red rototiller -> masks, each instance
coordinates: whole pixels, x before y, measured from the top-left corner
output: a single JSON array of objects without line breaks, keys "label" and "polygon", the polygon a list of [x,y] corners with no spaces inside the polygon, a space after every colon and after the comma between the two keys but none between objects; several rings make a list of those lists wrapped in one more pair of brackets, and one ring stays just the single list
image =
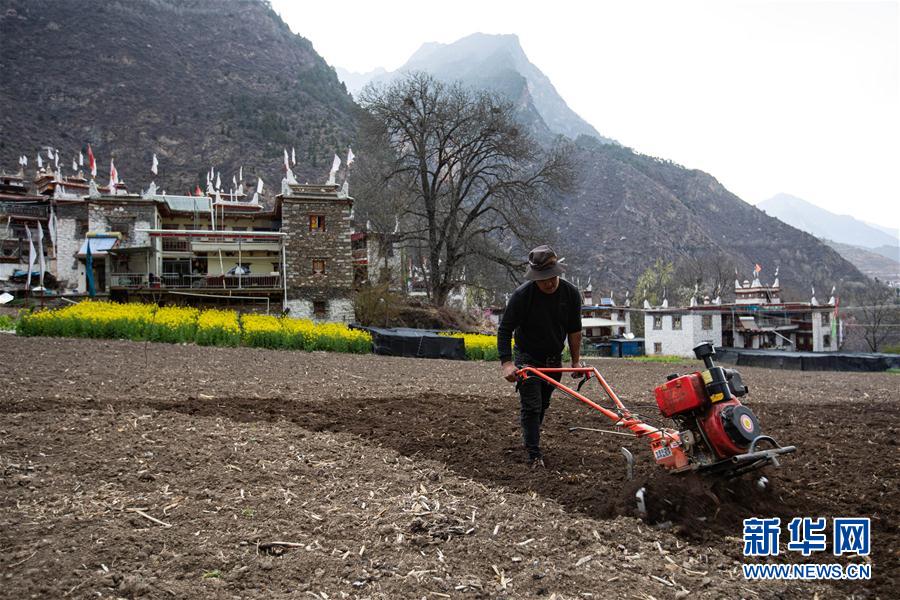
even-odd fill
[{"label": "red rototiller", "polygon": [[[705,370],[681,376],[670,374],[666,383],[655,389],[656,402],[662,416],[673,420],[679,429],[652,426],[626,408],[595,367],[566,368],[538,368],[527,366],[517,371],[519,378],[538,377],[611,419],[615,427],[629,429],[634,436],[648,438],[656,463],[673,473],[696,472],[727,477],[735,477],[770,464],[779,465],[778,456],[796,451],[795,446],[780,446],[771,436],[761,435],[758,420],[751,410],[737,399],[749,393],[738,372],[715,365],[712,358],[716,353],[711,343],[703,343],[694,348],[695,356],[704,362]],[[580,393],[581,387],[591,379],[595,379],[613,403],[614,408],[605,408]],[[582,380],[574,390],[550,377],[551,373],[582,373]]]}]

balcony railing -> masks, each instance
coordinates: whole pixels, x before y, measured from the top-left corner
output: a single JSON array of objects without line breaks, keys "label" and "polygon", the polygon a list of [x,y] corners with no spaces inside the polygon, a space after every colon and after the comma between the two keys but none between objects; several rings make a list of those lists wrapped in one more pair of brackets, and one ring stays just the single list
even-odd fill
[{"label": "balcony railing", "polygon": [[0,204],[0,215],[32,217],[42,219],[48,218],[48,211],[47,207],[28,204],[21,204],[14,202],[5,202]]},{"label": "balcony railing", "polygon": [[111,286],[115,288],[138,289],[230,289],[280,288],[282,279],[280,275],[201,275],[164,274],[160,276],[137,273],[113,273],[111,277]]}]

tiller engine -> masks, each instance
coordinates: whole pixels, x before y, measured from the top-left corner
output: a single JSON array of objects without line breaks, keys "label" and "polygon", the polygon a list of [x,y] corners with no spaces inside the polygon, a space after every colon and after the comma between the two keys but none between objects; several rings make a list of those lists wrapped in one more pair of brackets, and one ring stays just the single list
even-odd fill
[{"label": "tiller engine", "polygon": [[[778,456],[796,451],[795,446],[781,446],[770,436],[762,435],[756,415],[737,399],[749,393],[738,372],[715,365],[712,359],[716,352],[711,343],[703,343],[694,348],[695,356],[704,362],[705,370],[680,376],[676,374],[669,375],[667,382],[655,389],[656,402],[662,416],[675,422],[677,429],[650,425],[638,415],[625,407],[595,367],[564,368],[546,368],[524,367],[516,373],[521,379],[536,376],[613,420],[615,427],[628,429],[637,437],[647,438],[657,464],[674,473],[694,471],[728,477],[734,477],[770,464],[779,465]],[[613,404],[613,408],[604,407],[581,395],[581,387],[591,379],[596,379]],[[548,373],[582,373],[582,379],[575,391],[552,378]]]}]

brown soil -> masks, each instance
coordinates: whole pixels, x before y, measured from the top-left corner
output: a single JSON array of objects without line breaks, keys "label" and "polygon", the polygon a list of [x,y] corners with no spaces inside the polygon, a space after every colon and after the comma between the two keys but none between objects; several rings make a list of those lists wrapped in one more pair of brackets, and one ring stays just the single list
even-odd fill
[{"label": "brown soil", "polygon": [[[4,395],[0,408],[0,597],[244,598],[249,597],[387,598],[412,597],[623,597],[644,598],[897,597],[898,563],[897,375],[886,374],[811,373],[741,369],[752,393],[747,399],[768,434],[800,448],[777,469],[765,469],[770,486],[761,492],[752,476],[726,483],[672,476],[655,467],[643,441],[569,429],[570,425],[609,428],[602,416],[557,395],[544,428],[547,470],[531,471],[524,464],[516,420],[517,398],[491,364],[80,340],[31,339],[2,334]],[[858,516],[872,516],[873,582],[852,583],[744,581],[741,575],[741,519],[751,516]],[[671,371],[688,372],[693,365],[638,364],[605,359],[597,364],[627,405],[654,416],[651,390]],[[637,460],[635,481],[627,481],[619,447],[629,447]],[[634,518],[634,492],[646,487],[649,519]],[[830,555],[807,559],[789,552],[780,561],[834,561]]]}]

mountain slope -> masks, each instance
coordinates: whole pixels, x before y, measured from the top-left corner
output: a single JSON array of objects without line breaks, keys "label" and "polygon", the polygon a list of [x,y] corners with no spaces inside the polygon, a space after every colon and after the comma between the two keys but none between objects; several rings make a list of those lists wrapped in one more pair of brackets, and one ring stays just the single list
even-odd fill
[{"label": "mountain slope", "polygon": [[403,73],[414,71],[425,71],[444,81],[461,81],[472,86],[503,92],[515,75],[523,81],[517,87],[518,99],[524,104],[530,103],[552,134],[564,135],[573,139],[580,135],[588,135],[610,144],[612,140],[599,134],[596,129],[576,114],[559,94],[548,77],[528,60],[516,35],[494,35],[475,33],[450,44],[424,43],[404,65],[394,72],[371,78],[374,83],[383,83]]},{"label": "mountain slope", "polygon": [[[638,275],[658,258],[678,263],[690,258],[697,260],[712,257],[741,271],[740,279],[747,277],[755,264],[761,264],[769,282],[776,267],[780,268],[781,284],[794,300],[804,298],[810,285],[851,287],[865,283],[865,279],[856,268],[817,239],[759,211],[728,191],[711,176],[699,170],[690,170],[668,161],[638,154],[625,147],[599,144],[587,137],[578,139],[577,161],[582,165],[579,195],[561,199],[568,207],[561,231],[566,233],[561,241],[585,239],[590,242],[578,246],[575,253],[579,263],[587,266],[587,274],[604,286],[622,290],[632,288]],[[726,278],[733,281],[733,273],[727,272]]]},{"label": "mountain slope", "polygon": [[[292,33],[263,0],[154,0],[102,3],[83,0],[0,0],[0,66],[6,76],[0,94],[0,164],[12,170],[20,153],[32,157],[44,145],[60,148],[64,171],[81,146],[90,142],[100,163],[100,181],[104,181],[110,155],[133,190],[150,182],[149,164],[154,151],[160,158],[160,173],[154,180],[171,193],[184,193],[201,183],[210,165],[222,170],[225,188],[241,164],[249,182],[262,175],[268,194],[279,188],[283,148],[296,147],[300,180],[324,181],[334,152],[343,150],[351,142],[361,113],[341,82],[307,40]],[[781,283],[803,295],[810,284],[826,287],[865,282],[863,275],[824,244],[743,203],[710,176],[600,140],[594,133],[577,136],[575,192],[560,197],[539,218],[560,233],[556,242],[573,272],[592,276],[596,287],[631,288],[643,270],[658,258],[723,257],[747,273],[754,263],[782,267]],[[540,141],[554,139],[554,114],[540,98],[556,93],[545,76],[537,77],[514,36],[469,36],[462,45],[425,45],[410,62],[413,66],[441,65],[443,75],[466,77],[465,83],[497,90],[517,104],[522,121]],[[577,132],[579,125],[570,115],[562,119]]]},{"label": "mountain slope", "polygon": [[893,235],[878,227],[874,227],[847,215],[838,215],[814,205],[800,198],[788,194],[780,193],[760,203],[756,206],[769,214],[797,228],[819,237],[845,244],[871,248],[887,245],[899,245],[897,230],[893,230]]},{"label": "mountain slope", "polygon": [[[518,105],[520,117],[537,139],[547,143],[560,132],[577,141],[574,157],[577,172],[574,192],[558,196],[541,216],[541,221],[557,232],[556,246],[569,257],[570,273],[605,289],[614,288],[621,293],[633,287],[639,275],[659,258],[679,263],[716,260],[732,277],[734,266],[742,271],[742,280],[758,262],[770,273],[781,266],[781,283],[794,299],[805,298],[811,285],[830,288],[834,284],[849,287],[865,284],[865,277],[851,264],[814,237],[766,215],[729,192],[711,176],[661,159],[640,155],[616,143],[611,144],[570,111],[549,80],[525,55],[516,37],[474,34],[451,44],[425,43],[398,72],[420,69],[446,81],[458,80],[469,86],[499,91]],[[392,73],[375,79],[376,83],[387,81],[398,74]],[[556,97],[556,108],[548,108],[548,101]]]},{"label": "mountain slope", "polygon": [[343,82],[349,92],[356,98],[359,93],[368,83],[374,79],[382,77],[388,73],[384,68],[377,68],[367,72],[363,73],[352,72],[337,66],[336,65],[335,71],[340,81]]},{"label": "mountain slope", "polygon": [[284,148],[296,147],[299,179],[325,180],[333,153],[345,149],[354,136],[357,108],[334,73],[306,39],[291,33],[286,24],[261,0],[155,0],[107,3],[84,0],[0,0],[0,64],[5,80],[0,92],[0,165],[12,170],[20,153],[28,154],[32,167],[36,151],[44,145],[60,148],[63,170],[68,173],[71,157],[89,142],[99,162],[99,180],[105,181],[110,156],[115,157],[117,170],[132,190],[149,182],[151,155],[157,153],[161,165],[157,183],[171,193],[183,193],[205,183],[204,173],[212,166],[222,170],[226,189],[240,165],[251,184],[259,174],[267,184],[266,194],[278,189]]},{"label": "mountain slope", "polygon": [[852,263],[863,273],[869,277],[878,279],[885,282],[900,282],[900,263],[898,259],[900,255],[900,249],[894,247],[894,258],[890,258],[879,253],[875,249],[869,250],[860,247],[827,240],[824,240],[826,244],[834,249],[843,257]]}]

